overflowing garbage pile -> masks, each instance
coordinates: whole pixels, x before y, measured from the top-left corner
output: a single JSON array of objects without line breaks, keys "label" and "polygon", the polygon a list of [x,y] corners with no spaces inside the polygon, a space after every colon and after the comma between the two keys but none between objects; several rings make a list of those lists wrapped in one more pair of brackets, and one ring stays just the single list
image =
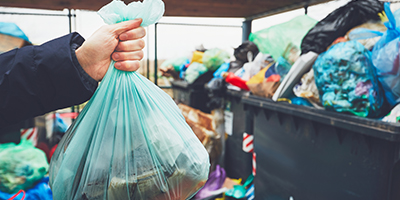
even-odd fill
[{"label": "overflowing garbage pile", "polygon": [[[189,84],[200,74],[206,71],[214,71],[212,79],[207,83],[207,87],[214,90],[236,90],[249,91],[250,94],[271,99],[275,101],[284,101],[294,104],[304,105],[336,112],[394,122],[400,120],[400,114],[397,108],[390,112],[400,101],[399,61],[400,15],[400,10],[391,11],[390,4],[375,0],[358,1],[354,0],[332,12],[319,22],[306,15],[297,17],[287,22],[273,26],[251,34],[249,39],[234,50],[234,54],[230,61],[226,56],[213,50],[213,55],[227,62],[218,62],[211,67],[205,65],[200,67],[193,60],[182,62],[180,66],[188,66],[187,71],[182,67],[174,67]],[[207,59],[208,55],[202,58]]]}]

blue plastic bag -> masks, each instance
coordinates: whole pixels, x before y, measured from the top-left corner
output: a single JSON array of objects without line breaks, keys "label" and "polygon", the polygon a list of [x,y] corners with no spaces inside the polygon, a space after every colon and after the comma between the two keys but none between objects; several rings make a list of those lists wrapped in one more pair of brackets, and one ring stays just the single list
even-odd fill
[{"label": "blue plastic bag", "polygon": [[[136,72],[127,72],[118,70],[113,67],[115,62],[111,62],[107,73],[93,96],[60,142],[52,158],[50,169],[50,185],[52,189],[54,199],[61,200],[104,199],[111,200],[155,199],[189,199],[203,186],[207,179],[210,165],[208,153],[186,122],[179,109],[170,96],[144,77]],[[121,9],[114,12],[124,14],[125,10]],[[140,13],[153,12],[149,10],[140,10]],[[150,1],[162,1],[160,0],[145,0],[144,4]],[[132,12],[131,16],[139,17]],[[123,18],[128,21],[134,18]],[[146,21],[145,16],[140,16]],[[151,15],[155,13],[147,13]]]},{"label": "blue plastic bag", "polygon": [[399,45],[400,39],[400,33],[399,24],[396,24],[396,21],[400,23],[400,10],[396,11],[393,15],[390,10],[389,3],[385,3],[385,12],[389,20],[385,25],[388,29],[386,32],[376,44],[372,52],[372,60],[375,67],[378,79],[382,85],[385,93],[386,98],[390,105],[393,106],[400,102],[400,78],[399,80],[400,72],[399,54],[400,49]]},{"label": "blue plastic bag", "polygon": [[[48,184],[49,180],[49,177],[44,177],[38,182],[36,184],[33,188],[26,190],[24,200],[53,200],[52,193],[52,192]],[[11,198],[15,194],[11,194],[5,193],[0,191],[0,200],[7,200]],[[22,195],[18,195],[14,200],[21,199]]]},{"label": "blue plastic bag", "polygon": [[341,112],[351,113],[358,116],[365,117],[375,117],[379,115],[380,109],[383,103],[383,94],[381,93],[371,60],[371,53],[361,44],[355,41],[340,43],[333,46],[327,51],[319,55],[313,66],[316,85],[319,91],[321,102],[326,109]]}]

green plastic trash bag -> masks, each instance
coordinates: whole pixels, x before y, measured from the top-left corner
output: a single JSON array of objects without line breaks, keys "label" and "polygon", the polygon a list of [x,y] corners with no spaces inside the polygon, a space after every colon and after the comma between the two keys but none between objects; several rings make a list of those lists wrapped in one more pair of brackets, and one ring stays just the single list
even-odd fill
[{"label": "green plastic trash bag", "polygon": [[[284,56],[285,51],[290,47],[291,48],[295,47],[299,50],[303,38],[308,32],[318,21],[306,15],[302,15],[291,20],[287,22],[270,27],[250,34],[249,40],[255,43],[258,47],[260,51],[265,54],[270,54],[276,61],[280,56]],[[289,59],[287,56],[285,59]]]},{"label": "green plastic trash bag", "polygon": [[187,199],[194,195],[204,184],[207,179],[210,165],[207,151],[187,124],[179,109],[170,96],[137,72],[126,72],[115,69],[112,62],[105,76],[95,93],[77,119],[68,130],[58,146],[52,158],[49,176],[54,199],[61,200],[81,200],[85,199],[96,200],[133,200],[144,199],[148,200],[179,199]]},{"label": "green plastic trash bag", "polygon": [[213,48],[204,52],[203,59],[203,63],[210,71],[214,71],[218,69],[221,65],[227,61],[230,57],[229,53],[221,49],[217,48]]},{"label": "green plastic trash bag", "polygon": [[25,190],[30,188],[34,186],[36,182],[43,178],[48,171],[49,165],[45,154],[42,150],[35,148],[31,142],[26,140],[21,140],[21,143],[17,145],[13,143],[0,144],[0,191],[8,193],[15,193],[21,190]]},{"label": "green plastic trash bag", "polygon": [[203,64],[195,62],[194,62],[192,63],[191,63],[185,72],[185,80],[189,83],[191,84],[192,83],[201,75],[207,72],[208,71],[207,67]]}]

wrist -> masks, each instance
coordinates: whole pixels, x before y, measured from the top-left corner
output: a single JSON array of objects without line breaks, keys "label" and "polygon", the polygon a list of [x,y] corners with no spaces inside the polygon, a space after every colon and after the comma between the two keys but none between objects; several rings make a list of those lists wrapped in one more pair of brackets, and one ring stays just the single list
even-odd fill
[{"label": "wrist", "polygon": [[91,64],[88,60],[88,55],[85,54],[85,51],[82,50],[82,46],[78,48],[75,51],[76,56],[79,63],[84,71],[92,78],[97,81],[100,81],[96,78],[95,74],[96,75],[92,68],[90,64]]}]

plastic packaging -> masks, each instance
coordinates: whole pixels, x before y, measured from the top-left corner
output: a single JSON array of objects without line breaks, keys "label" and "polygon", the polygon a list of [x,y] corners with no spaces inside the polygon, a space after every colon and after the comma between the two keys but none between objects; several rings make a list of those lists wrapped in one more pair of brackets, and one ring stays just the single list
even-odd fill
[{"label": "plastic packaging", "polygon": [[225,80],[226,82],[238,87],[241,89],[243,89],[249,91],[249,89],[247,85],[246,86],[246,81],[242,79],[234,74],[230,72],[229,72],[225,78]]},{"label": "plastic packaging", "polygon": [[395,123],[400,122],[400,105],[396,105],[390,112],[390,113],[383,118],[382,121],[387,122]]},{"label": "plastic packaging", "polygon": [[196,79],[200,77],[200,75],[201,75],[207,72],[208,70],[203,64],[195,62],[194,62],[192,63],[191,63],[185,72],[185,79],[188,83],[192,83],[196,81]]},{"label": "plastic packaging", "polygon": [[173,70],[176,70],[174,71],[178,72],[180,71],[180,67],[184,64],[188,64],[189,62],[187,57],[177,57],[179,58],[175,58],[169,59],[165,61],[161,64],[160,69],[167,68],[170,66],[172,66]]},{"label": "plastic packaging", "polygon": [[380,21],[378,14],[383,11],[383,3],[378,0],[364,0],[360,1],[356,0],[352,0],[347,4],[337,9],[330,14],[315,25],[304,37],[301,44],[301,50],[303,55],[311,51],[319,54],[326,51],[328,46],[330,46],[334,40],[345,35],[349,30],[357,26],[369,21]]},{"label": "plastic packaging", "polygon": [[355,41],[351,41],[337,44],[332,47],[326,52],[322,53],[315,62],[313,67],[315,80],[320,96],[321,102],[326,109],[349,113],[363,117],[378,117],[383,102],[383,95],[378,85],[378,81],[375,74],[371,59],[371,53],[361,44]]},{"label": "plastic packaging", "polygon": [[251,52],[253,56],[252,59],[253,60],[259,52],[259,50],[256,44],[250,41],[246,41],[244,42],[236,48],[234,50],[234,57],[235,57],[237,61],[239,61],[243,63],[249,62],[248,57],[248,52]]},{"label": "plastic packaging", "polygon": [[321,104],[319,97],[319,94],[318,89],[315,83],[314,75],[314,71],[312,68],[310,71],[303,75],[303,77],[301,79],[300,83],[297,84],[293,89],[294,94],[298,97],[302,97],[307,99],[313,103],[315,105]]},{"label": "plastic packaging", "polygon": [[400,102],[400,83],[399,79],[400,71],[400,55],[399,53],[400,49],[399,45],[400,41],[400,26],[396,25],[396,21],[400,21],[400,10],[396,11],[394,15],[391,13],[390,8],[388,3],[385,3],[385,12],[390,22],[385,23],[388,29],[378,42],[376,44],[372,52],[372,60],[376,70],[377,76],[384,90],[386,98],[390,105],[393,106]]},{"label": "plastic packaging", "polygon": [[[187,124],[179,109],[171,97],[147,79],[136,72],[121,71],[114,68],[114,61],[112,61],[107,73],[93,96],[60,142],[52,158],[49,176],[54,199],[63,200],[91,199],[124,200],[142,199],[155,200],[187,199],[192,197],[206,182],[210,165],[207,151]],[[152,13],[154,8],[159,11],[164,9],[153,7],[143,10],[132,8],[129,16],[138,17],[133,13],[138,11],[151,16],[155,14],[162,16],[162,13]],[[143,4],[161,5],[155,0],[145,0]],[[121,9],[114,12],[124,14],[127,10]]]},{"label": "plastic packaging", "polygon": [[[250,62],[244,64],[242,68],[243,70],[243,72],[241,76],[240,76],[242,79],[247,81],[248,80],[255,75],[261,70],[265,68],[270,62],[271,56],[266,54],[260,53],[259,53],[254,60],[250,60]],[[239,69],[235,74],[237,75],[242,72],[240,72]],[[252,57],[251,55],[250,53],[250,57]]]},{"label": "plastic packaging", "polygon": [[214,71],[218,69],[225,61],[229,59],[230,55],[225,51],[221,49],[215,48],[213,49],[207,50],[204,52],[203,59],[203,63],[210,71]]},{"label": "plastic packaging", "polygon": [[276,60],[284,54],[288,47],[293,46],[297,47],[299,50],[303,38],[307,33],[317,22],[316,20],[306,15],[302,15],[284,23],[270,27],[266,29],[255,32],[250,35],[250,41],[254,42],[258,47],[260,51],[265,54],[269,54]]},{"label": "plastic packaging", "polygon": [[[52,193],[52,192],[48,184],[49,180],[49,177],[45,177],[43,178],[37,182],[36,182],[34,187],[26,190],[25,192],[25,196],[24,200],[53,200]],[[11,198],[13,196],[15,196],[15,194],[11,194],[5,193],[0,191],[0,199],[3,200],[7,200]],[[20,194],[20,195],[13,199],[17,200],[21,199],[22,195]]]},{"label": "plastic packaging", "polygon": [[223,185],[226,178],[226,173],[224,169],[218,165],[217,165],[215,170],[214,171],[210,173],[208,180],[202,189],[195,195],[194,199],[203,199],[211,196],[214,195],[213,192],[221,188],[222,188]]},{"label": "plastic packaging", "polygon": [[21,140],[21,143],[17,145],[13,143],[0,144],[0,190],[7,193],[15,193],[21,190],[25,190],[33,186],[38,181],[44,177],[48,170],[49,166],[45,153],[39,149],[34,147],[31,142],[25,140]]},{"label": "plastic packaging", "polygon": [[203,60],[204,52],[198,51],[194,51],[192,55],[192,57],[190,63],[196,62],[199,63],[203,63]]}]

